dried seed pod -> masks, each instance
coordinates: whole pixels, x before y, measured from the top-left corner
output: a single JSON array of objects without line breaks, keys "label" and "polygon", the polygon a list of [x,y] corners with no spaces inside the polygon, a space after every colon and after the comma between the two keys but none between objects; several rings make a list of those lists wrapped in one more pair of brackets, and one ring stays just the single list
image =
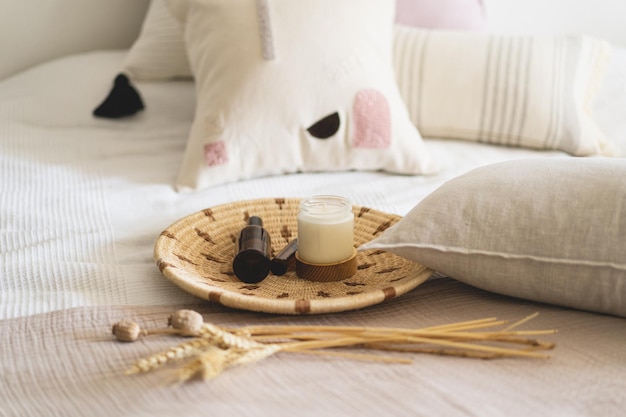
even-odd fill
[{"label": "dried seed pod", "polygon": [[119,322],[115,323],[112,327],[112,333],[116,338],[117,340],[125,342],[132,342],[137,340],[142,333],[141,329],[139,325],[133,321],[127,319],[123,319]]},{"label": "dried seed pod", "polygon": [[191,310],[179,310],[174,313],[168,318],[168,325],[176,329],[182,330],[190,332],[199,332],[202,327],[204,322],[203,318],[201,314],[195,311]]}]

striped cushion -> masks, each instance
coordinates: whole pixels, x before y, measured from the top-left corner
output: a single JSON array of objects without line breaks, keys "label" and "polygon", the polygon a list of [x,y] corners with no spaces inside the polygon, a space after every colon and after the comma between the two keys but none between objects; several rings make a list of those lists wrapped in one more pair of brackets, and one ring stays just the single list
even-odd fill
[{"label": "striped cushion", "polygon": [[611,154],[611,150],[599,128],[591,117],[590,104],[603,73],[609,48],[606,42],[586,37],[501,35],[471,32],[434,31],[398,26],[395,31],[394,62],[398,84],[412,119],[424,137],[449,138],[540,149],[557,149],[575,155]]}]

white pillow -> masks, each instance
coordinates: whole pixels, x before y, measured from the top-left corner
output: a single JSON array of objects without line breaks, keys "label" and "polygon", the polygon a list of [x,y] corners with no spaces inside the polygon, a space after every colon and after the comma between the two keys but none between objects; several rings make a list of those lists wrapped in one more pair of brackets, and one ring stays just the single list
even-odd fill
[{"label": "white pillow", "polygon": [[131,47],[122,64],[124,72],[128,74],[134,80],[158,80],[191,77],[191,73],[183,39],[181,24],[171,14],[165,4],[164,0],[151,0],[149,7],[138,38]]},{"label": "white pillow", "polygon": [[395,34],[394,51],[394,63],[399,87],[412,119],[424,137],[450,138],[540,149],[556,149],[578,156],[599,154],[610,155],[615,151],[607,142],[591,113],[591,102],[604,74],[609,48],[606,42],[588,37],[501,35],[473,32],[434,31],[398,26]]},{"label": "white pillow", "polygon": [[626,160],[599,158],[552,158],[506,162],[479,168],[446,183],[422,201],[400,221],[361,249],[381,249],[403,256],[468,284],[494,292],[527,299],[626,317]]},{"label": "white pillow", "polygon": [[170,0],[173,13],[184,20],[184,36],[196,83],[197,109],[177,183],[178,190],[192,190],[241,179],[302,171],[381,170],[401,174],[432,174],[436,167],[417,130],[410,121],[396,84],[392,63],[394,0],[262,0],[256,1]]}]

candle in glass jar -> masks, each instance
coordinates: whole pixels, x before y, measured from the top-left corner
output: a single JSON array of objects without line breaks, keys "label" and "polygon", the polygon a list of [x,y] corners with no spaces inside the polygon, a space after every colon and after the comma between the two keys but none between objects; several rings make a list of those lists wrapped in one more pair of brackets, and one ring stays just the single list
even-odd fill
[{"label": "candle in glass jar", "polygon": [[312,264],[330,264],[340,262],[352,257],[354,248],[354,217],[349,200],[338,196],[315,196],[301,201],[298,217],[298,256],[302,261]]}]

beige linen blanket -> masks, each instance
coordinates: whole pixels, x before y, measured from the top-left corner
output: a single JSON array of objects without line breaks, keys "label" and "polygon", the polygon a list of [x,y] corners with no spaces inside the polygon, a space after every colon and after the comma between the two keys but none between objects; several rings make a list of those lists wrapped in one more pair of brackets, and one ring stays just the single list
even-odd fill
[{"label": "beige linen blanket", "polygon": [[387,303],[356,311],[319,316],[278,316],[231,310],[214,304],[205,304],[198,309],[209,322],[229,326],[276,324],[363,325],[370,326],[421,327],[480,318],[493,317],[514,321],[537,311],[541,314],[523,327],[535,329],[558,328],[558,334],[541,338],[557,343],[549,359],[505,359],[485,360],[413,354],[399,355],[413,359],[413,364],[387,364],[287,353],[280,353],[256,364],[230,369],[214,380],[193,382],[180,386],[171,385],[176,378],[172,370],[128,376],[123,372],[137,359],[173,346],[179,342],[175,337],[155,336],[132,343],[115,342],[110,333],[111,325],[125,316],[148,328],[164,327],[169,314],[181,306],[135,307],[84,307],[1,321],[0,364],[0,416],[285,416],[289,415],[378,416],[410,416],[429,415],[462,416],[621,416],[626,408],[626,333],[623,319],[548,306],[494,295],[445,278],[429,280],[414,291]]}]

